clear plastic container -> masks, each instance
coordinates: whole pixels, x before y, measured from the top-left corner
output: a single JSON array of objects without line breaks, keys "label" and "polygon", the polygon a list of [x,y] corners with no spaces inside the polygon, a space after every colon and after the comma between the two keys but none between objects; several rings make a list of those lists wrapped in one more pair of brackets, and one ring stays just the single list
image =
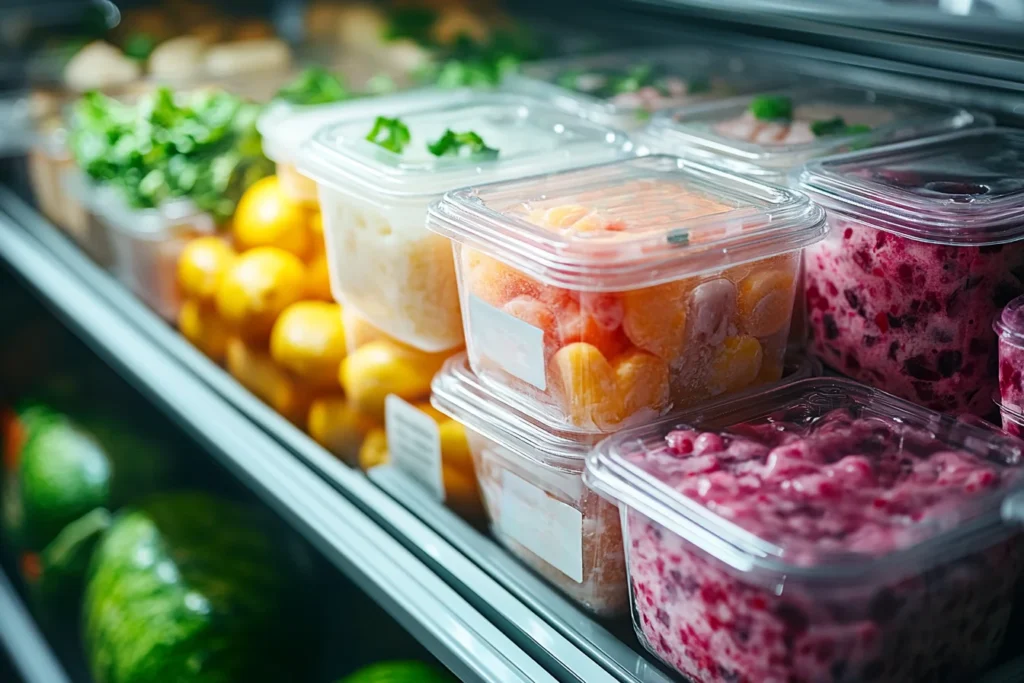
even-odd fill
[{"label": "clear plastic container", "polygon": [[582,482],[584,458],[603,434],[571,429],[555,431],[508,406],[473,374],[463,353],[448,360],[444,368],[434,377],[431,402],[437,409],[465,425],[478,481],[493,534],[507,549],[583,607],[603,617],[626,613],[628,602],[618,509],[588,489]]},{"label": "clear plastic container", "polygon": [[427,227],[453,240],[470,365],[505,401],[548,422],[608,432],[719,395],[780,379],[802,248],[824,236],[823,213],[802,195],[668,156],[652,156],[450,193],[431,210]]},{"label": "clear plastic container", "polygon": [[933,412],[845,379],[817,378],[779,387],[753,398],[725,400],[684,415],[609,437],[588,458],[584,482],[620,506],[635,629],[643,645],[673,668],[701,683],[736,681],[868,681],[875,683],[967,680],[992,659],[1002,644],[1024,566],[1020,529],[1024,499],[1020,466],[1024,442]]},{"label": "clear plastic container", "polygon": [[790,173],[800,169],[808,161],[844,151],[944,133],[967,127],[992,125],[991,117],[954,106],[898,96],[857,87],[817,85],[744,96],[704,105],[684,107],[662,112],[652,119],[644,141],[656,152],[680,155],[770,182],[787,184]]},{"label": "clear plastic container", "polygon": [[216,225],[212,217],[187,200],[172,200],[155,209],[135,209],[127,205],[118,189],[80,181],[84,200],[97,221],[104,226],[109,237],[112,256],[112,272],[119,281],[166,320],[176,323],[182,299],[177,279],[177,265],[182,249],[195,237],[215,233]]},{"label": "clear plastic container", "polygon": [[[438,90],[438,104],[401,116],[412,137],[401,155],[366,140],[377,118],[370,116],[322,129],[302,147],[299,169],[318,183],[334,298],[359,310],[371,323],[398,340],[425,351],[441,351],[462,346],[463,338],[455,273],[448,241],[424,229],[427,207],[450,189],[605,161],[632,154],[632,146],[624,135],[521,97],[478,93],[470,100]],[[434,157],[427,148],[447,131],[479,133],[487,146],[499,149],[495,159],[485,155]],[[393,110],[392,98],[378,98],[380,113]]]},{"label": "clear plastic container", "polygon": [[558,59],[526,65],[518,72],[508,75],[503,82],[503,89],[519,92],[551,103],[573,113],[622,130],[636,130],[646,125],[654,112],[673,107],[717,100],[778,85],[785,78],[779,73],[770,76],[742,59],[705,48],[660,47]]},{"label": "clear plastic container", "polygon": [[1000,406],[1018,414],[1024,413],[1024,296],[1020,296],[1011,301],[1001,312],[993,325],[998,338],[998,353],[999,363],[998,374]]},{"label": "clear plastic container", "polygon": [[[293,200],[308,204],[317,204],[317,187],[315,181],[299,173],[297,167],[300,146],[318,130],[329,124],[338,124],[355,119],[374,118],[379,115],[393,117],[407,111],[428,106],[437,101],[438,91],[434,89],[417,89],[380,98],[369,97],[316,106],[297,106],[282,102],[270,103],[258,121],[257,127],[263,138],[263,150],[267,157],[276,163],[276,173],[283,189]],[[469,98],[471,90],[454,90],[445,94],[446,99]]]},{"label": "clear plastic container", "polygon": [[828,211],[829,237],[805,251],[806,298],[812,351],[837,371],[930,408],[952,413],[988,414],[997,384],[997,342],[991,326],[1002,306],[1024,291],[1020,277],[1024,270],[1024,132],[1008,129],[965,131],[810,163],[801,176],[800,187]]}]

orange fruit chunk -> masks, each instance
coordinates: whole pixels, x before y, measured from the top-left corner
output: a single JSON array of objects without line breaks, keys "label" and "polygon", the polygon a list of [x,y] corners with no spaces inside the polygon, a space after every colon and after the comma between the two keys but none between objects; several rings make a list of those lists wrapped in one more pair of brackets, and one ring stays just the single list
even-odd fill
[{"label": "orange fruit chunk", "polygon": [[565,290],[555,290],[561,292],[554,310],[558,331],[558,337],[561,345],[583,342],[594,346],[607,358],[616,355],[629,346],[629,341],[622,329],[623,307],[615,294],[572,293]]},{"label": "orange fruit chunk", "polygon": [[582,427],[608,428],[619,422],[622,409],[615,370],[598,348],[588,343],[577,342],[565,346],[555,353],[550,364],[552,386],[561,393],[565,412],[573,423]]},{"label": "orange fruit chunk", "polygon": [[500,308],[513,299],[522,296],[537,296],[540,287],[537,283],[513,268],[499,261],[474,250],[464,249],[462,254],[463,275],[466,290],[491,305]]},{"label": "orange fruit chunk", "polygon": [[737,288],[737,307],[740,327],[749,334],[756,337],[764,337],[776,333],[789,323],[794,301],[794,273],[789,270],[756,270],[741,281]]},{"label": "orange fruit chunk", "polygon": [[688,279],[626,292],[621,295],[624,309],[623,330],[630,341],[638,347],[664,359],[672,359],[682,354],[685,340],[688,302],[687,297],[693,285]]},{"label": "orange fruit chunk", "polygon": [[667,406],[669,398],[669,373],[668,364],[661,358],[641,350],[632,350],[615,359],[612,364],[615,371],[617,387],[622,405],[621,419],[626,419],[643,410],[650,409],[659,412]]},{"label": "orange fruit chunk", "polygon": [[713,396],[736,391],[750,385],[757,379],[761,369],[763,358],[763,351],[760,343],[756,338],[746,335],[740,335],[726,338],[716,352],[711,364],[708,388]]}]

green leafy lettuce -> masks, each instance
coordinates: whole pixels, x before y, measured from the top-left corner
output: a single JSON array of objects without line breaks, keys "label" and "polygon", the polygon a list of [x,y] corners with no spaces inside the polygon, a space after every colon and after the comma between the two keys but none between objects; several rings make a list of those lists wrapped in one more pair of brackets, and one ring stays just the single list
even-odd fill
[{"label": "green leafy lettuce", "polygon": [[94,181],[120,188],[129,204],[136,208],[153,208],[170,199],[187,198],[220,222],[230,218],[240,197],[251,184],[273,172],[273,164],[263,154],[261,137],[255,127],[259,106],[223,91],[212,90],[176,95],[168,88],[160,88],[131,104],[118,101],[96,92],[88,93],[77,103],[72,120],[71,147],[78,166]]},{"label": "green leafy lettuce", "polygon": [[353,97],[353,93],[347,88],[342,78],[321,67],[311,67],[306,69],[294,80],[279,90],[274,98],[296,105],[315,105],[328,104],[345,100]]}]

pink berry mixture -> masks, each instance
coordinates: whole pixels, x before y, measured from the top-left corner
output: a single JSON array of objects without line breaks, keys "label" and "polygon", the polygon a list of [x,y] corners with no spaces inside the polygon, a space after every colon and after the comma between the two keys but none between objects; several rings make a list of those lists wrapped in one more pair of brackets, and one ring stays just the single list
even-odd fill
[{"label": "pink berry mixture", "polygon": [[998,373],[1000,404],[1003,409],[1019,415],[1024,414],[1024,339],[1024,297],[1017,297],[1004,308],[994,326],[999,338],[998,346],[999,366]]},{"label": "pink berry mixture", "polygon": [[990,327],[1001,306],[1023,291],[1019,274],[1024,266],[1024,243],[976,247],[943,245],[914,240],[852,220],[830,216],[830,236],[805,252],[806,309],[812,340],[810,349],[831,367],[851,377],[927,407],[944,412],[969,412],[981,416],[991,413],[991,396],[996,386],[996,339]]},{"label": "pink berry mixture", "polygon": [[[676,669],[701,683],[895,683],[955,681],[985,665],[1001,646],[1024,558],[1019,536],[1011,535],[953,557],[949,546],[934,561],[886,565],[882,556],[898,552],[954,528],[958,512],[1016,480],[1016,469],[953,447],[929,433],[873,411],[839,408],[827,412],[805,405],[719,432],[679,429],[669,432],[661,444],[625,454],[623,459],[718,517],[698,524],[727,536],[733,558],[737,548],[756,548],[755,557],[780,559],[778,571],[735,569],[644,514],[629,507],[624,532],[637,630],[647,647]],[[825,567],[850,567],[860,562],[867,570],[842,577]],[[721,528],[721,518],[741,529]]]}]

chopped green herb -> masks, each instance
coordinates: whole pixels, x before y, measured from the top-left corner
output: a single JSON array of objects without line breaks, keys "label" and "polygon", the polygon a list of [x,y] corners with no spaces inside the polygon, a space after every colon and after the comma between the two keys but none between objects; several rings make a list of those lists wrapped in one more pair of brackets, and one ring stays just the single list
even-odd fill
[{"label": "chopped green herb", "polygon": [[613,94],[631,93],[639,90],[654,83],[655,73],[654,66],[647,64],[643,64],[632,68],[623,76],[613,80],[612,86]]},{"label": "chopped green herb", "polygon": [[689,80],[687,83],[687,94],[698,94],[710,92],[712,88],[710,79],[706,77],[700,77]]},{"label": "chopped green herb", "polygon": [[498,156],[499,150],[487,146],[479,134],[471,131],[460,133],[456,133],[448,128],[441,138],[432,143],[428,144],[428,150],[434,155],[439,157],[446,156],[461,156],[463,149],[468,150],[469,156],[493,159]]},{"label": "chopped green herb", "polygon": [[340,77],[321,67],[312,67],[305,70],[295,79],[277,92],[275,97],[295,105],[321,105],[350,99],[352,95]]},{"label": "chopped green herb", "polygon": [[384,36],[385,40],[396,40],[404,38],[410,39],[421,45],[432,46],[431,32],[439,17],[438,13],[431,8],[410,6],[397,8],[391,12]]},{"label": "chopped green herb", "polygon": [[366,140],[397,154],[402,152],[411,139],[411,135],[407,126],[400,119],[378,116],[370,133],[366,136]]},{"label": "chopped green herb", "polygon": [[782,96],[758,96],[753,99],[750,105],[750,111],[758,120],[791,120],[793,111],[792,99]]},{"label": "chopped green herb", "polygon": [[871,127],[863,124],[847,125],[843,117],[837,116],[831,119],[815,121],[810,126],[811,131],[816,137],[820,137],[836,135],[850,135],[871,131]]},{"label": "chopped green herb", "polygon": [[127,37],[123,46],[123,51],[129,57],[141,61],[147,60],[156,46],[157,42],[151,35],[144,33],[136,33]]}]

